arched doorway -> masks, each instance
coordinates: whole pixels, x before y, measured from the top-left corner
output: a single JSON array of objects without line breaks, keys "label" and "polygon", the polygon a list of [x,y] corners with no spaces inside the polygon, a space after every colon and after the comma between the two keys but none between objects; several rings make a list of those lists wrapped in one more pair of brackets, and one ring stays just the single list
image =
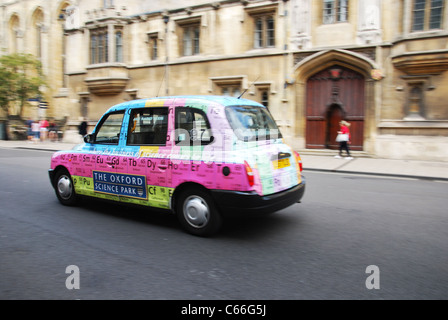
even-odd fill
[{"label": "arched doorway", "polygon": [[351,150],[363,150],[364,130],[364,105],[365,97],[364,93],[365,83],[365,79],[363,75],[355,71],[343,66],[335,64],[310,76],[306,83],[306,148],[317,149],[336,149],[339,145],[334,141],[339,127],[339,121],[343,119],[351,123],[350,129],[352,137]]}]

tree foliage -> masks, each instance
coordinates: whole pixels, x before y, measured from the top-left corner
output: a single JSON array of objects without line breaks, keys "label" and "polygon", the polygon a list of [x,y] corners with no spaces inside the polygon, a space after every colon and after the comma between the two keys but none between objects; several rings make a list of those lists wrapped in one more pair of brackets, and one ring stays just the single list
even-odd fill
[{"label": "tree foliage", "polygon": [[9,115],[9,107],[14,101],[19,107],[19,115],[22,116],[23,110],[29,99],[42,96],[41,88],[45,83],[41,63],[33,55],[20,53],[0,56],[0,107],[5,111],[6,115]]}]

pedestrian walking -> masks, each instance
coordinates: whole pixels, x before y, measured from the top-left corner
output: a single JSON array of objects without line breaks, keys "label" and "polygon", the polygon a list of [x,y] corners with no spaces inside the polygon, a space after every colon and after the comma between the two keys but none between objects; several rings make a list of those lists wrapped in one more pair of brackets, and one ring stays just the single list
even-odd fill
[{"label": "pedestrian walking", "polygon": [[344,149],[347,155],[344,159],[353,159],[353,157],[351,157],[349,145],[351,142],[351,136],[349,128],[351,124],[344,120],[343,120],[339,122],[340,127],[336,140],[339,144],[339,155],[335,156],[337,158],[342,158],[342,153]]},{"label": "pedestrian walking", "polygon": [[32,124],[35,122],[30,118],[28,119],[27,119],[25,123],[26,123],[27,129],[27,140],[30,142],[32,142],[34,137],[32,130]]},{"label": "pedestrian walking", "polygon": [[36,119],[31,125],[31,129],[33,137],[32,141],[34,142],[39,140],[40,138],[40,125],[38,121]]},{"label": "pedestrian walking", "polygon": [[48,135],[48,131],[49,123],[47,119],[45,118],[40,121],[40,139],[42,142],[47,140]]},{"label": "pedestrian walking", "polygon": [[49,135],[50,141],[54,142],[58,140],[58,128],[56,122],[52,119],[49,123]]}]

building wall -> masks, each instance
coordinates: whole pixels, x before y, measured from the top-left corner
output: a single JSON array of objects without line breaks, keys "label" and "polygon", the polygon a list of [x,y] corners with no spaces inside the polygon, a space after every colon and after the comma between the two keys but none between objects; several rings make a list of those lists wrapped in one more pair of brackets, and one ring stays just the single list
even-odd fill
[{"label": "building wall", "polygon": [[[83,116],[87,116],[92,127],[107,108],[125,100],[169,94],[221,94],[223,87],[238,88],[238,93],[247,90],[244,96],[261,102],[263,91],[268,93],[269,108],[287,140],[295,149],[304,149],[306,145],[306,86],[308,79],[319,72],[337,64],[364,76],[364,126],[362,150],[369,155],[393,158],[413,158],[431,160],[448,160],[448,108],[445,103],[448,83],[448,7],[444,2],[441,28],[413,31],[413,0],[336,0],[341,4],[348,3],[346,15],[330,16],[323,0],[233,0],[211,1],[189,0],[185,1],[101,0],[15,1],[1,0],[0,42],[4,52],[18,51],[36,53],[37,39],[33,27],[41,18],[42,61],[48,81],[45,97],[49,104],[47,115],[58,118],[67,117],[69,121],[66,139],[77,138],[76,125]],[[90,64],[90,36],[99,28],[105,28],[109,34],[109,62]],[[254,48],[255,18],[273,16],[275,26],[275,46]],[[190,25],[198,26],[200,34],[200,54],[183,56],[183,28]],[[113,36],[118,29],[123,32],[123,60],[118,62],[113,59],[116,49]],[[158,58],[151,59],[151,39],[156,39]],[[35,112],[35,107],[29,109],[29,113]],[[58,19],[62,12],[64,20]]]},{"label": "building wall", "polygon": [[[303,118],[307,95],[305,88],[308,78],[327,67],[341,63],[354,70],[367,73],[366,79],[364,149],[368,154],[391,158],[438,160],[446,161],[448,140],[447,109],[445,103],[447,79],[447,31],[448,11],[445,4],[442,14],[442,23],[441,28],[412,31],[414,1],[382,1],[378,0],[360,1],[349,1],[349,9],[346,21],[324,24],[323,19],[323,1],[313,1],[301,0],[293,2],[294,14],[305,18],[300,22],[292,23],[291,42],[294,55],[296,86],[296,122],[294,127],[296,131],[296,148],[303,148],[306,142],[306,122]],[[379,79],[370,76],[372,71],[381,75]],[[420,90],[417,99],[414,91],[416,87]]]},{"label": "building wall", "polygon": [[[193,2],[191,6],[169,8],[155,5],[151,11],[132,12],[130,7],[124,15],[119,6],[112,11],[95,11],[94,6],[79,9],[80,14],[87,11],[83,22],[74,28],[66,28],[67,48],[73,48],[67,51],[67,70],[69,77],[69,98],[73,107],[67,110],[70,119],[82,118],[80,102],[88,100],[88,118],[95,122],[110,105],[130,99],[164,95],[195,94],[221,94],[222,87],[238,86],[240,94],[247,89],[246,97],[261,101],[260,90],[267,90],[269,94],[269,107],[281,126],[285,127],[283,131],[287,135],[290,130],[290,126],[285,109],[288,105],[284,101],[283,85],[288,55],[283,49],[286,41],[285,8],[282,1],[222,1],[217,5],[213,3]],[[122,62],[117,63],[111,60],[107,63],[91,65],[89,61],[89,45],[90,33],[98,27],[112,29],[118,26],[122,27],[125,44]],[[254,49],[254,17],[271,14],[275,21],[275,45],[271,47]],[[192,23],[198,25],[200,33],[200,54],[188,56],[182,54],[182,27]],[[149,37],[154,36],[157,40],[159,57],[155,60],[151,60]],[[121,78],[124,84],[121,90],[112,90],[114,78]],[[100,82],[94,79],[105,79],[105,87],[109,86],[109,92],[99,92]],[[166,25],[163,20],[165,16],[170,17]],[[111,55],[115,51],[111,43]]]}]

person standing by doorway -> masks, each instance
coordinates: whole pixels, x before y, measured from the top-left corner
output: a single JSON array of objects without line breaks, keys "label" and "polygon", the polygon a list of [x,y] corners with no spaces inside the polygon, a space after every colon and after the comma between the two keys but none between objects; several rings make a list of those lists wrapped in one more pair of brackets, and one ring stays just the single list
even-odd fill
[{"label": "person standing by doorway", "polygon": [[337,140],[339,143],[339,155],[335,156],[337,158],[342,158],[342,153],[344,149],[347,155],[344,159],[353,159],[353,157],[351,157],[349,145],[351,142],[351,136],[349,128],[351,124],[346,121],[342,120],[339,124],[340,128],[338,132]]}]

